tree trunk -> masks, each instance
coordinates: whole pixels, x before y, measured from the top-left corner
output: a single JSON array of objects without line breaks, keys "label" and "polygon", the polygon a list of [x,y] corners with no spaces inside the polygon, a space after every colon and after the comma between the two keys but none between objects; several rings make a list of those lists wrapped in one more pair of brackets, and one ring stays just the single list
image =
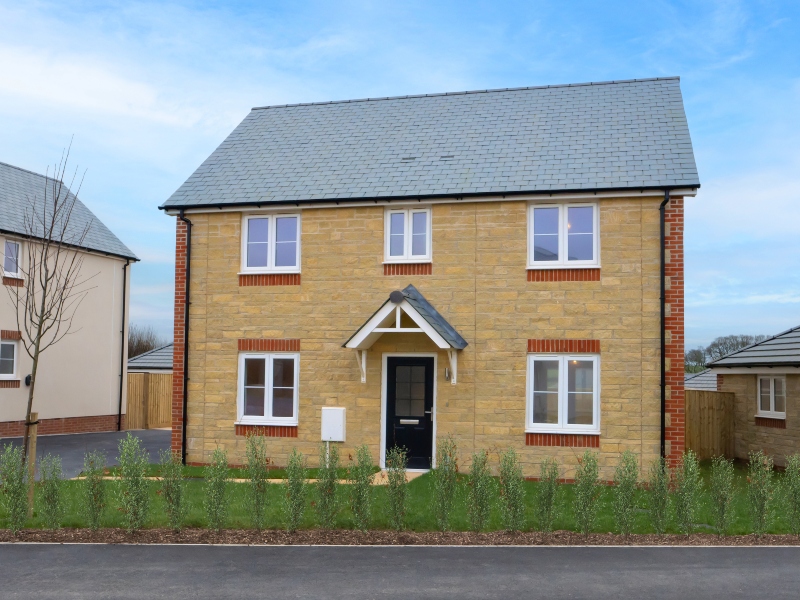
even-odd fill
[{"label": "tree trunk", "polygon": [[33,412],[30,416],[34,424],[31,427],[31,434],[29,440],[30,448],[27,455],[28,461],[28,516],[30,519],[33,515],[34,497],[35,474],[37,447],[37,435],[38,425],[34,423],[38,421],[38,412]]}]

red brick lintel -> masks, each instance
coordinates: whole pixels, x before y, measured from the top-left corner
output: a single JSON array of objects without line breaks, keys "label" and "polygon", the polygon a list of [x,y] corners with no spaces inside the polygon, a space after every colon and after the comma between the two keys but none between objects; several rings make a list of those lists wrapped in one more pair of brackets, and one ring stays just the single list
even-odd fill
[{"label": "red brick lintel", "polygon": [[527,269],[527,282],[561,282],[565,281],[570,282],[600,281],[600,267],[593,268],[574,268],[552,269]]},{"label": "red brick lintel", "polygon": [[3,276],[2,281],[3,285],[14,287],[24,287],[24,280],[20,278],[8,277]]},{"label": "red brick lintel", "polygon": [[0,330],[0,340],[22,340],[22,335],[20,331],[8,330]]},{"label": "red brick lintel", "polygon": [[278,273],[276,274],[239,274],[239,287],[269,286],[297,286],[301,284],[301,274],[288,274]]},{"label": "red brick lintel", "polygon": [[297,438],[297,426],[278,426],[270,425],[266,426],[246,425],[237,424],[235,427],[235,435],[240,436],[256,435],[268,437],[280,437]]},{"label": "red brick lintel", "polygon": [[786,429],[786,420],[778,418],[763,417],[755,416],[755,426],[782,429]]},{"label": "red brick lintel", "polygon": [[530,433],[526,433],[526,446],[533,446],[563,447],[584,448],[599,448],[600,434],[587,435],[589,434]]},{"label": "red brick lintel", "polygon": [[594,340],[554,339],[556,340],[540,339],[528,339],[528,353],[600,353],[600,340]]},{"label": "red brick lintel", "polygon": [[238,339],[238,351],[263,351],[267,352],[272,351],[300,351],[300,339]]}]

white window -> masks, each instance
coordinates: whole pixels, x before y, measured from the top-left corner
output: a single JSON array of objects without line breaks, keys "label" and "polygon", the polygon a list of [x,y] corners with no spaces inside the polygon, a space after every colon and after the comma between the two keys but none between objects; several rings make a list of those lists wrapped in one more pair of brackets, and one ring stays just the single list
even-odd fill
[{"label": "white window", "polygon": [[285,272],[300,273],[300,216],[296,214],[292,215],[271,215],[246,216],[243,221],[242,246],[242,272]]},{"label": "white window", "polygon": [[385,262],[395,263],[400,262],[429,262],[431,258],[431,208],[416,208],[408,209],[387,210],[385,220]]},{"label": "white window", "polygon": [[786,415],[786,398],[785,377],[769,377],[765,376],[758,379],[757,415],[767,417],[785,419]]},{"label": "white window", "polygon": [[16,342],[2,341],[4,342],[0,342],[0,380],[6,379],[16,379],[17,365],[17,346]]},{"label": "white window", "polygon": [[529,268],[562,268],[566,266],[593,266],[599,264],[598,210],[596,204],[534,205],[529,207],[529,253],[528,264]]},{"label": "white window", "polygon": [[3,267],[4,275],[10,277],[20,277],[20,244],[13,241],[7,240],[4,242],[3,263]]},{"label": "white window", "polygon": [[595,355],[579,355],[533,354],[528,356],[528,389],[526,430],[530,432],[556,433],[565,432],[599,433],[599,357]]},{"label": "white window", "polygon": [[291,354],[241,353],[239,359],[238,422],[244,424],[296,425],[298,421],[299,354]]}]

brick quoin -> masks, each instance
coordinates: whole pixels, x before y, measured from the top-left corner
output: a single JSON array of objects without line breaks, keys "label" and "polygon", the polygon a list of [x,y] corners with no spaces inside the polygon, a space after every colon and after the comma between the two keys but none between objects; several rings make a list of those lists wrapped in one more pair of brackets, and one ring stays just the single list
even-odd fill
[{"label": "brick quoin", "polygon": [[[40,419],[38,424],[37,435],[69,434],[78,433],[117,431],[117,415],[108,415],[44,419]],[[0,437],[21,437],[24,433],[24,420],[0,422]],[[123,415],[123,428],[124,430],[125,415]]]},{"label": "brick quoin", "polygon": [[172,416],[171,450],[180,454],[182,443],[183,391],[184,363],[184,322],[186,307],[186,279],[185,275],[186,263],[187,224],[177,218],[176,223],[175,281],[174,318],[173,337],[174,341],[173,362]]},{"label": "brick quoin", "polygon": [[665,322],[665,328],[667,339],[665,355],[667,359],[666,382],[667,390],[666,401],[667,423],[665,429],[667,444],[667,458],[669,463],[674,466],[680,461],[685,448],[685,414],[684,369],[683,361],[684,355],[684,199],[680,197],[673,197],[665,209],[665,240],[666,254],[665,275],[666,279],[665,300],[667,307]]},{"label": "brick quoin", "polygon": [[301,284],[301,274],[244,274],[239,276],[239,287],[269,286],[293,286]]},{"label": "brick quoin", "polygon": [[555,339],[551,340],[545,339],[528,339],[527,346],[527,352],[532,353],[600,353],[600,341],[587,339],[583,340]]},{"label": "brick quoin", "polygon": [[245,351],[278,352],[285,351],[300,351],[300,339],[271,339],[263,338],[261,339],[238,339],[238,351]]},{"label": "brick quoin", "polygon": [[414,264],[384,264],[383,274],[386,276],[395,276],[400,275],[404,276],[409,275],[432,275],[432,263],[416,263]]},{"label": "brick quoin", "polygon": [[256,435],[268,437],[293,438],[297,438],[297,426],[266,426],[244,425],[235,425],[235,434],[238,436]]},{"label": "brick quoin", "polygon": [[526,446],[533,446],[563,447],[584,448],[599,448],[600,435],[572,434],[532,433],[526,433]]},{"label": "brick quoin", "polygon": [[562,281],[575,282],[600,281],[600,268],[575,268],[573,269],[527,269],[527,282],[564,282]]}]

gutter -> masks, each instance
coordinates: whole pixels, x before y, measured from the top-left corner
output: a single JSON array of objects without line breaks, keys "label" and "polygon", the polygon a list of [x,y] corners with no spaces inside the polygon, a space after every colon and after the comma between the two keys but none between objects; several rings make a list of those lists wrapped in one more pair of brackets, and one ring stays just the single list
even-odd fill
[{"label": "gutter", "polygon": [[666,355],[666,312],[665,307],[666,273],[665,262],[666,258],[665,245],[665,209],[670,200],[670,189],[665,189],[664,194],[664,199],[659,207],[660,231],[660,347],[660,379],[661,407],[660,422],[661,426],[660,447],[661,458],[666,458]]},{"label": "gutter", "polygon": [[181,433],[182,437],[181,448],[181,456],[182,464],[186,465],[186,456],[187,432],[186,434],[187,418],[188,382],[189,381],[188,372],[189,327],[190,291],[191,257],[191,240],[192,222],[184,217],[184,211],[182,208],[178,217],[182,221],[187,224],[186,241],[185,294],[184,327],[183,373],[182,425]]},{"label": "gutter", "polygon": [[131,260],[126,259],[125,265],[123,265],[122,311],[121,322],[120,362],[120,374],[118,410],[117,427],[117,431],[122,431],[121,424],[124,384],[126,345],[126,337],[125,333],[126,329],[127,281],[127,270]]}]

